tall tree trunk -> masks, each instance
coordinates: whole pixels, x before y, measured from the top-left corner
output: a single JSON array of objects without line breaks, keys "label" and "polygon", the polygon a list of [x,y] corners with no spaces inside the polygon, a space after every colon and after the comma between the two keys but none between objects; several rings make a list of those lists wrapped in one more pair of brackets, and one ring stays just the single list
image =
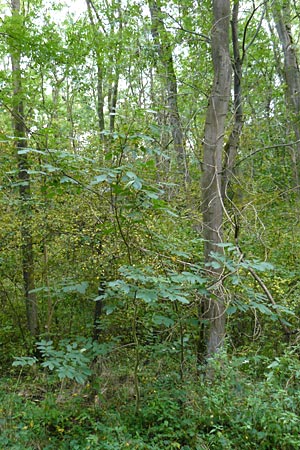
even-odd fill
[{"label": "tall tree trunk", "polygon": [[[101,65],[99,56],[97,56],[97,108],[98,122],[99,130],[100,134],[105,128],[104,113],[104,105],[103,84],[103,71]],[[103,140],[104,136],[105,135],[101,134],[100,135],[101,140]]]},{"label": "tall tree trunk", "polygon": [[[20,215],[21,213],[21,227],[22,253],[22,261],[23,277],[27,319],[28,328],[32,336],[37,336],[38,332],[38,316],[36,296],[34,292],[35,287],[34,266],[34,258],[33,243],[31,229],[31,220],[32,210],[31,201],[32,203],[30,184],[30,177],[28,172],[29,166],[27,154],[25,150],[27,148],[26,133],[26,126],[24,122],[24,110],[21,69],[21,55],[17,43],[11,47],[11,59],[13,88],[12,107],[12,121],[15,141],[16,155],[18,167],[19,187],[19,192],[21,204]],[[20,12],[20,0],[11,0],[12,16],[19,16]]]},{"label": "tall tree trunk", "polygon": [[157,68],[158,73],[162,79],[167,92],[167,103],[169,120],[173,141],[174,148],[176,153],[179,170],[184,176],[185,183],[189,181],[189,175],[184,140],[184,136],[179,111],[177,97],[178,99],[178,93],[177,80],[174,65],[172,50],[168,34],[163,23],[161,7],[158,0],[148,0],[151,17],[151,31],[153,39],[158,51],[159,61]]},{"label": "tall tree trunk", "polygon": [[118,69],[116,69],[115,78],[113,85],[111,89],[109,109],[110,119],[109,118],[110,128],[110,132],[113,133],[115,129],[115,124],[116,110],[118,97],[119,81],[119,74]]},{"label": "tall tree trunk", "polygon": [[100,136],[100,140],[103,141],[105,136],[101,133],[105,129],[104,110],[104,105],[103,82],[103,75],[102,60],[99,48],[98,30],[93,17],[93,10],[96,15],[98,21],[100,21],[100,18],[93,4],[90,0],[86,0],[88,16],[95,35],[95,55],[97,70],[97,109],[98,123]]},{"label": "tall tree trunk", "polygon": [[300,194],[300,127],[299,119],[300,113],[300,73],[298,61],[298,56],[296,50],[296,46],[293,41],[291,27],[291,19],[290,4],[289,0],[280,1],[274,2],[273,11],[273,15],[277,31],[281,44],[284,57],[284,74],[286,83],[288,108],[291,112],[292,120],[292,125],[296,139],[294,154],[292,154],[292,159],[294,166],[294,177],[295,185],[299,194]]},{"label": "tall tree trunk", "polygon": [[[95,303],[94,317],[93,334],[93,340],[97,341],[100,337],[102,332],[100,322],[102,317],[103,311],[103,298],[99,298]],[[98,288],[98,297],[100,297],[104,295],[105,291],[105,286],[104,281],[101,281]]]},{"label": "tall tree trunk", "polygon": [[[102,54],[103,50],[103,44],[99,38],[99,28],[102,27],[102,32],[106,37],[115,35],[115,22],[113,17],[108,16],[110,28],[109,35],[98,12],[92,0],[86,0],[88,16],[95,35],[95,54],[97,69],[97,108],[98,122],[100,134],[100,138],[103,142],[106,139],[102,132],[105,128],[104,107],[104,100],[105,96],[103,87],[104,83],[103,75],[105,66],[103,60]],[[119,25],[118,33],[119,31],[117,50],[114,56],[115,62],[114,75],[114,79],[108,91],[109,130],[112,134],[115,129],[115,124],[119,87],[120,73],[118,65],[122,54],[122,38],[123,24],[121,2],[118,0],[114,7],[117,8],[118,14],[117,22]],[[95,23],[93,15],[97,18]],[[112,74],[113,72],[113,68],[111,68]]]},{"label": "tall tree trunk", "polygon": [[234,2],[232,13],[231,28],[232,34],[233,56],[234,91],[234,120],[233,127],[228,140],[225,146],[225,155],[223,171],[222,190],[222,198],[225,199],[230,181],[233,175],[236,158],[243,126],[242,88],[241,84],[242,78],[242,70],[243,58],[240,54],[238,32],[238,24],[239,0]]},{"label": "tall tree trunk", "polygon": [[[231,62],[229,48],[230,0],[213,0],[212,55],[214,74],[214,79],[206,117],[203,151],[202,198],[203,227],[205,243],[204,247],[205,259],[209,266],[212,261],[211,252],[219,253],[223,250],[217,245],[222,242],[223,228],[222,175],[222,163],[225,123],[229,105],[231,82]],[[209,322],[206,341],[206,357],[213,357],[222,346],[225,334],[225,302],[221,285],[217,281],[222,269],[214,269],[212,264],[210,268],[216,279],[216,288],[213,296],[207,300],[206,311],[206,318]]]}]

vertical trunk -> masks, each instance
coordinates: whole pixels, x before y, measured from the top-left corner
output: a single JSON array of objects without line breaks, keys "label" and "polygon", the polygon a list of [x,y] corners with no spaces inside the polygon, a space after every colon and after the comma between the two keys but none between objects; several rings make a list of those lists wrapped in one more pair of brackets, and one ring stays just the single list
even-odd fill
[{"label": "vertical trunk", "polygon": [[[118,44],[116,49],[115,60],[115,70],[113,86],[112,86],[109,106],[110,118],[110,132],[113,133],[115,128],[115,122],[117,105],[118,97],[119,86],[120,72],[119,66],[121,59],[122,54],[123,32],[123,22],[122,13],[121,2],[122,1],[118,0],[116,5],[118,13],[118,35],[119,33],[118,40]],[[112,26],[111,33],[114,33],[114,22],[110,25]]]},{"label": "vertical trunk", "polygon": [[[98,13],[92,0],[86,0],[87,10],[92,28],[95,35],[95,55],[97,67],[97,108],[98,122],[100,134],[100,139],[104,141],[104,136],[101,132],[105,129],[104,108],[104,101],[105,95],[103,91],[103,86],[104,82],[103,78],[104,66],[102,54],[103,50],[103,44],[99,38],[99,28],[102,27],[103,33],[104,35],[109,36],[102,22],[101,15]],[[115,58],[115,74],[113,82],[108,92],[109,127],[111,134],[115,128],[115,120],[118,97],[120,72],[118,66],[122,50],[122,27],[123,29],[121,6],[121,2],[118,1],[117,6],[119,15],[118,19],[120,35],[118,41],[118,50],[114,56]],[[110,34],[112,35],[115,33],[114,28],[115,25],[113,17],[108,17],[110,26]],[[95,15],[96,21],[94,19],[93,15]]]},{"label": "vertical trunk", "polygon": [[[94,317],[93,336],[93,340],[98,341],[101,335],[101,324],[100,326],[101,317],[103,313],[103,298],[99,298],[95,303]],[[98,297],[102,297],[104,295],[105,291],[105,286],[103,281],[101,281],[98,290]]]},{"label": "vertical trunk", "polygon": [[111,90],[110,103],[109,109],[110,113],[110,132],[113,133],[115,128],[115,121],[116,109],[118,97],[119,78],[119,74],[117,69],[115,76],[115,80],[113,86]]},{"label": "vertical trunk", "polygon": [[225,156],[223,172],[222,189],[222,198],[225,199],[230,180],[234,174],[233,172],[243,126],[242,88],[241,86],[242,76],[242,60],[240,54],[238,35],[238,22],[239,0],[234,3],[232,14],[231,28],[232,32],[233,58],[234,91],[234,120],[233,127],[225,147]]},{"label": "vertical trunk", "polygon": [[71,150],[76,154],[77,150],[76,145],[76,134],[74,121],[73,114],[73,103],[74,99],[70,86],[69,82],[67,79],[67,83],[66,100],[67,116],[66,118],[69,124],[69,144],[70,150]]},{"label": "vertical trunk", "polygon": [[292,125],[296,139],[295,149],[292,155],[292,159],[294,167],[294,179],[299,195],[300,193],[300,188],[299,184],[300,178],[300,127],[299,123],[300,105],[300,73],[298,61],[298,56],[296,52],[296,46],[293,41],[291,29],[291,22],[290,5],[289,0],[285,0],[282,2],[275,2],[273,9],[273,15],[277,31],[281,44],[284,57],[284,74],[287,90],[287,98],[288,108],[291,112],[292,120]]},{"label": "vertical trunk", "polygon": [[[26,127],[24,121],[24,108],[22,87],[21,64],[21,56],[17,45],[11,48],[11,59],[13,88],[12,107],[12,121],[15,140],[16,154],[18,167],[19,187],[19,192],[21,204],[21,227],[22,253],[22,264],[24,288],[28,328],[32,336],[37,336],[38,332],[38,318],[36,297],[34,291],[35,287],[34,274],[34,257],[33,246],[30,222],[31,218],[31,195],[28,159],[26,152],[23,150],[27,148],[26,133]],[[12,0],[11,5],[13,15],[18,16],[20,12],[20,0]]]},{"label": "vertical trunk", "polygon": [[44,285],[46,286],[47,290],[47,319],[46,323],[45,328],[46,333],[50,335],[48,336],[50,337],[52,321],[53,309],[53,305],[52,298],[50,290],[50,286],[48,274],[48,250],[46,240],[43,243],[43,277]]},{"label": "vertical trunk", "polygon": [[95,34],[96,41],[95,46],[95,54],[97,69],[97,109],[98,123],[100,136],[100,140],[104,140],[104,136],[100,133],[105,129],[104,110],[104,104],[103,83],[103,70],[101,60],[101,58],[98,41],[98,32],[93,17],[93,10],[96,15],[98,21],[100,21],[100,17],[99,17],[95,8],[93,4],[90,0],[86,0],[88,14],[91,25]]},{"label": "vertical trunk", "polygon": [[[103,85],[103,73],[100,62],[98,56],[97,61],[97,106],[98,124],[100,133],[105,129],[104,112],[104,106]],[[101,140],[103,137],[103,135],[101,135]]]},{"label": "vertical trunk", "polygon": [[[205,244],[205,259],[208,264],[212,261],[211,252],[221,253],[221,248],[217,245],[222,242],[223,207],[222,196],[222,163],[225,123],[230,96],[231,80],[231,64],[229,48],[230,0],[213,0],[213,9],[212,48],[212,56],[214,71],[214,79],[206,117],[203,153],[202,196],[202,203],[203,225]],[[222,346],[225,334],[225,304],[221,286],[218,284],[213,297],[207,300],[206,317],[209,321],[207,336],[207,357],[212,357]],[[212,273],[218,278],[220,274],[220,269],[215,269],[211,266]]]},{"label": "vertical trunk", "polygon": [[161,8],[158,0],[148,0],[151,17],[151,31],[154,43],[158,50],[159,62],[157,69],[159,74],[162,79],[167,92],[167,103],[169,119],[172,135],[174,148],[177,156],[179,171],[184,174],[185,183],[189,181],[189,176],[184,141],[184,136],[178,108],[178,93],[177,80],[174,66],[172,50],[169,40],[169,37],[164,25]]}]

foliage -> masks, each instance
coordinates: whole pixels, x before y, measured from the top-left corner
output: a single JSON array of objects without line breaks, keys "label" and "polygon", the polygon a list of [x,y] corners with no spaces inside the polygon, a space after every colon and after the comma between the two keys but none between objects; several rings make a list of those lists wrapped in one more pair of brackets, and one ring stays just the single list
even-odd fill
[{"label": "foliage", "polygon": [[[80,384],[84,384],[92,373],[90,367],[93,360],[100,355],[104,355],[109,351],[110,345],[100,344],[96,342],[92,342],[92,340],[78,337],[75,341],[71,342],[67,340],[60,341],[57,349],[54,348],[53,341],[46,341],[44,340],[36,343],[37,348],[42,359],[41,367],[46,368],[55,373],[62,380],[74,380]],[[38,363],[38,359],[35,357],[16,357],[13,363],[14,367],[21,367],[32,366]]]},{"label": "foliage", "polygon": [[[99,377],[97,391],[88,383],[78,389],[73,381],[62,389],[52,380],[35,379],[35,388],[30,384],[30,379],[22,378],[17,386],[5,379],[1,385],[1,432],[0,443],[2,448],[51,448],[110,449],[114,448],[167,449],[246,448],[271,448],[294,449],[299,447],[299,372],[298,347],[292,352],[288,349],[283,356],[274,360],[243,356],[229,358],[224,354],[214,361],[217,379],[213,382],[195,382],[190,376],[182,383],[177,374],[171,372],[167,375],[158,373],[154,377],[153,368],[145,368],[143,386],[143,396],[139,412],[134,415],[134,400],[131,396],[129,383],[124,390],[125,397],[115,399],[112,408],[110,396],[114,393],[105,391],[105,378]],[[125,379],[120,378],[114,388],[117,393]],[[109,369],[115,372],[116,366]]]},{"label": "foliage", "polygon": [[[285,14],[291,40],[299,42],[299,11],[295,2],[265,2],[258,5],[239,0],[238,33],[242,70],[239,80],[242,90],[243,128],[228,191],[222,200],[223,240],[205,262],[200,185],[203,172],[203,138],[208,100],[214,77],[211,50],[213,4],[207,1],[158,1],[164,40],[158,45],[151,22],[149,2],[123,0],[87,2],[86,9],[71,12],[75,4],[82,8],[85,2],[52,2],[37,0],[21,1],[19,14],[12,15],[8,5],[1,5],[0,79],[1,93],[0,118],[0,323],[0,371],[0,449],[139,449],[143,450],[300,449],[299,356],[300,235],[299,230],[299,122],[287,99],[287,75],[284,71],[284,56],[274,21],[274,10]],[[218,302],[220,294],[225,302],[227,325],[223,350],[208,364],[214,374],[213,380],[205,378],[203,343],[210,326],[207,314],[209,299]],[[183,127],[184,161],[178,160],[172,116],[172,88],[177,102],[176,123]],[[32,336],[28,328],[28,299],[33,299],[38,311],[38,337]],[[224,135],[225,149],[234,126],[235,106],[232,98]],[[22,88],[17,92],[10,61],[12,53],[19,54],[21,65],[17,77]],[[164,45],[174,64],[173,79],[159,61]],[[24,137],[17,142],[12,123],[18,119],[24,129]],[[32,262],[26,264],[26,242],[31,244]],[[35,286],[27,293],[25,280],[30,276]],[[25,200],[19,192],[30,184],[30,193]],[[16,103],[24,113],[13,114]],[[186,181],[179,168],[185,165]],[[21,169],[20,158],[27,163]]]}]

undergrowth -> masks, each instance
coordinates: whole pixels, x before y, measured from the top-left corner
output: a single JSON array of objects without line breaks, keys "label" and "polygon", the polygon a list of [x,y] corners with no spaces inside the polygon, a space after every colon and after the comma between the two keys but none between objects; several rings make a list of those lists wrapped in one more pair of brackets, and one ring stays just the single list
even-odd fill
[{"label": "undergrowth", "polygon": [[59,380],[55,374],[31,368],[21,372],[18,378],[13,375],[0,381],[0,448],[15,450],[34,449],[111,450],[126,449],[155,450],[258,449],[265,450],[278,449],[287,450],[300,448],[300,397],[299,392],[300,362],[296,351],[288,351],[283,356],[272,359],[256,357],[221,357],[214,364],[215,381],[204,380],[187,370],[183,379],[174,371],[160,375],[152,365],[140,369],[139,378],[141,397],[138,412],[136,408],[134,381],[130,371],[121,373],[118,363],[98,367],[87,382],[80,384],[73,380]]}]

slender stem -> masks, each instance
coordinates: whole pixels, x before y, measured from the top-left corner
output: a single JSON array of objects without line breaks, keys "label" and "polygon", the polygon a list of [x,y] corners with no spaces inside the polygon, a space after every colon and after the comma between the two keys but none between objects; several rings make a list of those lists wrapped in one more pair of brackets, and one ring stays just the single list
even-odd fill
[{"label": "slender stem", "polygon": [[135,354],[134,375],[134,384],[136,400],[135,403],[135,414],[138,414],[140,406],[140,390],[138,373],[139,367],[140,358],[139,347],[139,342],[137,334],[137,318],[138,306],[136,300],[136,295],[135,293],[133,304],[134,302],[134,312],[132,322],[132,328],[133,338],[135,346]]}]

